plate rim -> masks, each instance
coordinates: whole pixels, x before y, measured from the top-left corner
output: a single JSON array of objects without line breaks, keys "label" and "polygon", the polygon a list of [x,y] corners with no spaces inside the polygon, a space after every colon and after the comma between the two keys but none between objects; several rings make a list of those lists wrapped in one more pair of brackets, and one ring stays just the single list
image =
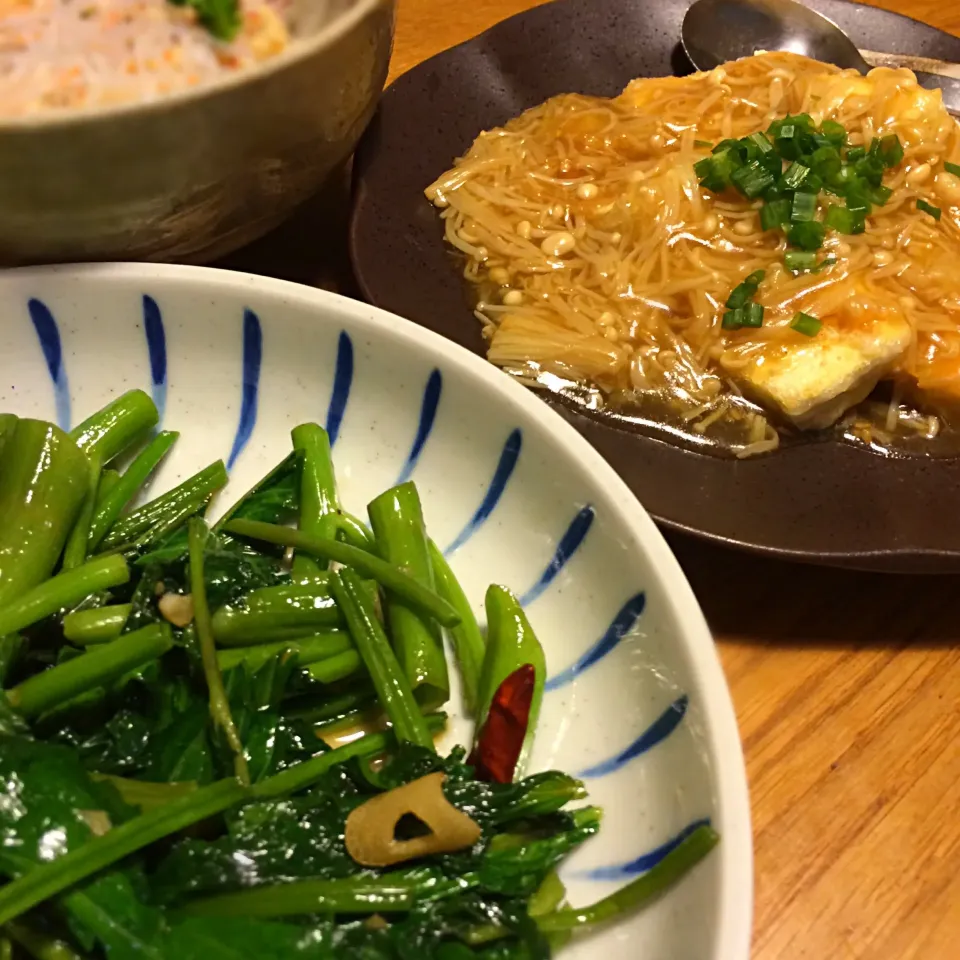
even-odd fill
[{"label": "plate rim", "polygon": [[[722,838],[714,854],[720,856],[714,960],[749,960],[754,902],[753,844],[750,801],[744,754],[731,693],[710,628],[681,566],[654,521],[624,481],[580,432],[531,392],[480,357],[438,333],[374,305],[336,293],[270,277],[219,268],[172,264],[111,262],[70,264],[9,269],[0,274],[0,291],[51,278],[110,284],[115,280],[165,284],[183,282],[207,289],[226,288],[242,295],[245,289],[332,315],[344,316],[370,332],[398,338],[427,351],[505,398],[523,416],[533,421],[571,454],[594,481],[608,511],[634,542],[634,548],[645,553],[668,601],[669,612],[680,629],[692,681],[697,685],[707,719],[705,737],[717,762],[711,762]],[[264,312],[258,315],[264,327],[286,323]]]}]

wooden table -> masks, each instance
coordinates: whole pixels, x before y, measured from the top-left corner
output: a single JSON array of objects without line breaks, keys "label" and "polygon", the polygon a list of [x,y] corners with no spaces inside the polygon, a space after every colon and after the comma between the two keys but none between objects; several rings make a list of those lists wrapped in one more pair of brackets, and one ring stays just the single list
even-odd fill
[{"label": "wooden table", "polygon": [[[960,579],[891,577],[791,566],[676,539],[672,543],[714,630],[735,703],[746,753],[752,799],[756,853],[755,959],[760,960],[950,960],[960,956],[960,719]],[[400,0],[391,76],[529,6],[537,0],[485,0],[456,4],[446,0]],[[960,4],[946,0],[879,0],[879,4],[960,35]]]}]

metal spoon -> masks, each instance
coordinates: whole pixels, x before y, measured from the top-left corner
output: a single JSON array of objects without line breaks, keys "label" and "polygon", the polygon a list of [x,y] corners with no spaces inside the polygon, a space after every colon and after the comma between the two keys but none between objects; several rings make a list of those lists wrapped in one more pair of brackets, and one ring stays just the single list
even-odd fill
[{"label": "metal spoon", "polygon": [[[751,55],[759,50],[794,52],[844,68],[853,68],[864,74],[871,68],[850,38],[833,22],[796,0],[697,0],[688,9],[682,24],[681,38],[684,51],[697,70],[708,70],[728,61]],[[941,90],[945,107],[952,113],[960,114],[960,80],[918,72],[918,81],[924,88]]]}]

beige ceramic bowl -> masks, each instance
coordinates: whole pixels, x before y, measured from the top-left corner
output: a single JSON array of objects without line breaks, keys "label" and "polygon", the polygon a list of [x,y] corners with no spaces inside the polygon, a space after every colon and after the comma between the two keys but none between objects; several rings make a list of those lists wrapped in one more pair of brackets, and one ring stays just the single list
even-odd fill
[{"label": "beige ceramic bowl", "polygon": [[283,54],[258,68],[152,103],[0,123],[0,262],[5,264],[114,259],[203,262],[227,253],[265,233],[308,196],[349,156],[373,111],[386,76],[392,41],[394,0],[301,0],[297,38]]}]

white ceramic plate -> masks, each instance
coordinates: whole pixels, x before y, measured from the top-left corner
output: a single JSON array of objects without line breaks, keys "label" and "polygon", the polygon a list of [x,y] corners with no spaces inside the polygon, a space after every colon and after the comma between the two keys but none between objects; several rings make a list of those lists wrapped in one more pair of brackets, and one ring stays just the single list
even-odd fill
[{"label": "white ceramic plate", "polygon": [[[117,393],[136,386],[153,392],[166,426],[183,434],[153,487],[157,493],[219,456],[229,463],[232,480],[222,503],[238,496],[289,451],[289,428],[308,419],[327,425],[346,508],[361,514],[371,497],[403,478],[417,481],[431,535],[446,551],[480,616],[486,584],[500,581],[520,594],[545,650],[550,675],[532,764],[535,769],[554,767],[585,777],[593,801],[605,809],[604,829],[569,860],[562,873],[574,905],[593,901],[649,867],[692,825],[708,818],[723,837],[717,849],[668,895],[641,914],[574,942],[563,958],[745,960],[749,952],[752,899],[751,841],[744,764],[731,704],[709,631],[682,572],[645,511],[592,447],[535,397],[470,353],[395,316],[328,293],[250,275],[176,266],[104,265],[14,271],[0,275],[0,409],[74,425]],[[449,744],[470,734],[462,720],[452,725]]]}]

